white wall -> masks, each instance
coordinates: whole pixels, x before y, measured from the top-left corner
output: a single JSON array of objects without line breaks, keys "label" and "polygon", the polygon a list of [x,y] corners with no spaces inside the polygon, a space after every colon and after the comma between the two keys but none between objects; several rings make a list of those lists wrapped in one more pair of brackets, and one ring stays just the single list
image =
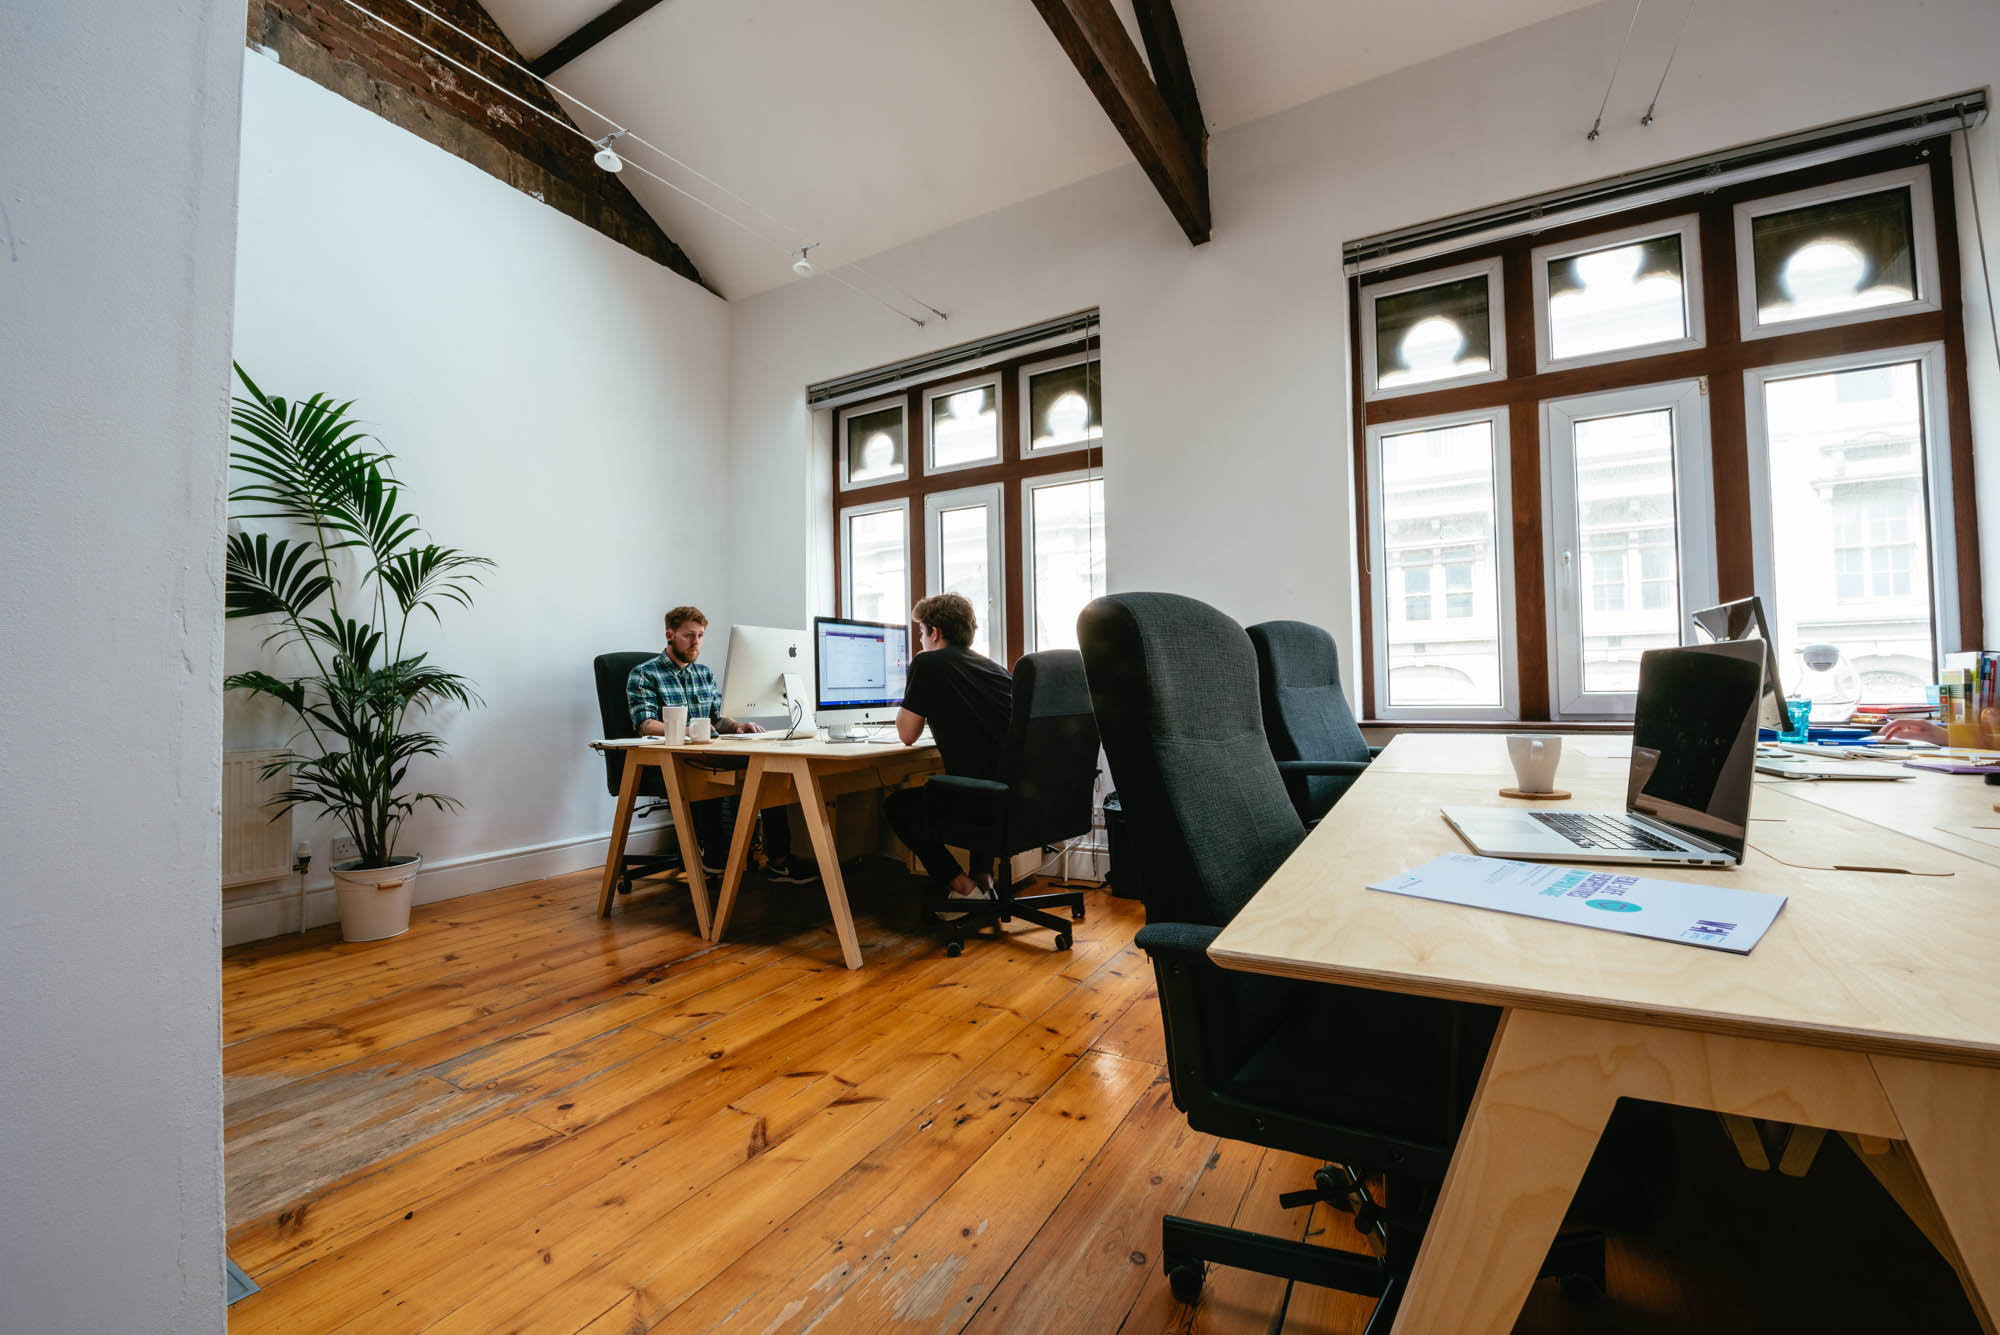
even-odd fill
[{"label": "white wall", "polygon": [[[234,356],[267,393],[300,398],[320,390],[349,400],[395,456],[410,505],[438,542],[496,560],[471,610],[448,609],[441,628],[418,622],[411,638],[443,665],[471,677],[487,707],[438,717],[447,756],[412,769],[412,785],[457,796],[463,811],[415,816],[401,846],[427,858],[417,898],[436,899],[599,863],[612,812],[600,758],[584,744],[601,734],[589,666],[597,652],[662,646],[661,613],[679,602],[697,602],[723,630],[712,656],[720,658],[730,617],[723,556],[728,307],[709,292],[254,52],[246,59]],[[290,729],[262,703],[231,699],[226,737],[232,747],[283,743]],[[231,916],[230,939],[291,927],[277,904]],[[230,670],[258,661],[259,623],[229,624]],[[331,827],[314,831],[315,884],[325,885]],[[333,919],[331,891],[309,901],[309,921]]]},{"label": "white wall", "polygon": [[222,496],[241,0],[111,1],[90,5],[0,5],[0,312],[0,669],[9,711],[0,774],[0,1012],[7,1025],[0,1116],[0,1328],[43,1335],[218,1331],[224,1326],[218,906]]},{"label": "white wall", "polygon": [[[870,270],[950,312],[952,319],[920,330],[819,277],[735,305],[731,477],[737,494],[800,488],[799,525],[735,541],[737,603],[758,619],[797,623],[808,609],[806,572],[827,532],[811,482],[797,481],[812,449],[802,394],[805,384],[1095,304],[1103,310],[1108,578],[1112,589],[1163,588],[1208,599],[1244,622],[1291,615],[1333,627],[1355,679],[1347,308],[1339,255],[1344,240],[1627,170],[1987,84],[2000,74],[2000,9],[1987,0],[1749,0],[1695,8],[1652,128],[1638,127],[1682,15],[1679,5],[1645,9],[1596,143],[1584,139],[1632,11],[1623,0],[1553,20],[1225,133],[1209,144],[1215,240],[1190,248],[1136,165],[982,217],[869,260]],[[1987,624],[2000,624],[2000,386],[1981,305],[1968,310],[1979,430]],[[2000,175],[1991,126],[1972,134],[1990,243],[2000,250]]]}]

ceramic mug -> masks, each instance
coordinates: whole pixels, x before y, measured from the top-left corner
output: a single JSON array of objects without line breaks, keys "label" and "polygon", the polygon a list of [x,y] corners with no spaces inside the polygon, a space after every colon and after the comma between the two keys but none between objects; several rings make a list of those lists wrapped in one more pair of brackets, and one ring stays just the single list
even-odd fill
[{"label": "ceramic mug", "polygon": [[1517,789],[1524,793],[1544,794],[1555,790],[1555,777],[1561,754],[1562,737],[1550,734],[1512,734],[1507,737],[1508,752],[1517,776]]},{"label": "ceramic mug", "polygon": [[712,720],[705,716],[691,719],[688,724],[688,735],[691,742],[702,743],[710,741],[712,737]]}]

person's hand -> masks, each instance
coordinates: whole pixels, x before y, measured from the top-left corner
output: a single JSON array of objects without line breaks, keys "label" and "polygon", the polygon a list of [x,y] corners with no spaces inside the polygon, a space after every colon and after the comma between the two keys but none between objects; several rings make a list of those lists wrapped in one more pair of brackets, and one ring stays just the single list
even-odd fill
[{"label": "person's hand", "polygon": [[1947,742],[1947,731],[1939,724],[1920,720],[1897,720],[1886,724],[1875,737],[1880,741],[1920,741],[1933,743],[1942,746]]},{"label": "person's hand", "polygon": [[736,724],[733,730],[738,733],[762,733],[767,731],[762,725],[749,721],[741,721]]}]

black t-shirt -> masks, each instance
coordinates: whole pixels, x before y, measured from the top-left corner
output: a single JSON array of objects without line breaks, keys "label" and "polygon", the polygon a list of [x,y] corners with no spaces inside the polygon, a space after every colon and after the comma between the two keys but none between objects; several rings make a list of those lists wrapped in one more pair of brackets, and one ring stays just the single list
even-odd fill
[{"label": "black t-shirt", "polygon": [[1012,679],[1007,669],[968,648],[949,646],[916,654],[909,665],[903,707],[926,718],[949,774],[989,780],[997,775],[1001,750],[1011,711]]}]

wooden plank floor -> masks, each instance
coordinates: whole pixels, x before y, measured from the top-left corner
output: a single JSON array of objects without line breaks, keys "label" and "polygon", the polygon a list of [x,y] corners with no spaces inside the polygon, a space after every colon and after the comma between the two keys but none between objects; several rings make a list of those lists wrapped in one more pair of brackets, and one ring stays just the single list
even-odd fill
[{"label": "wooden plank floor", "polygon": [[[418,908],[406,937],[347,946],[329,928],[226,952],[224,1056],[230,1254],[262,1288],[229,1310],[234,1335],[262,1332],[832,1332],[836,1331],[1350,1333],[1366,1321],[1360,1299],[1219,1269],[1195,1309],[1174,1302],[1156,1263],[1160,1215],[1170,1211],[1349,1248],[1360,1245],[1344,1214],[1278,1208],[1277,1192],[1307,1184],[1313,1163],[1192,1133],[1171,1104],[1150,967],[1132,946],[1139,906],[1093,891],[1072,952],[1053,953],[1046,930],[975,942],[953,960],[914,921],[914,883],[887,863],[849,877],[867,967],[845,971],[818,890],[750,885],[727,943],[701,941],[682,888],[648,881],[605,922],[594,917],[595,871]],[[1578,1309],[1540,1285],[1518,1328],[1523,1333],[1977,1330],[1950,1271],[1837,1142],[1802,1181],[1736,1167],[1712,1119],[1681,1120],[1682,1189],[1668,1224],[1649,1239],[1613,1241],[1610,1300]]]}]

